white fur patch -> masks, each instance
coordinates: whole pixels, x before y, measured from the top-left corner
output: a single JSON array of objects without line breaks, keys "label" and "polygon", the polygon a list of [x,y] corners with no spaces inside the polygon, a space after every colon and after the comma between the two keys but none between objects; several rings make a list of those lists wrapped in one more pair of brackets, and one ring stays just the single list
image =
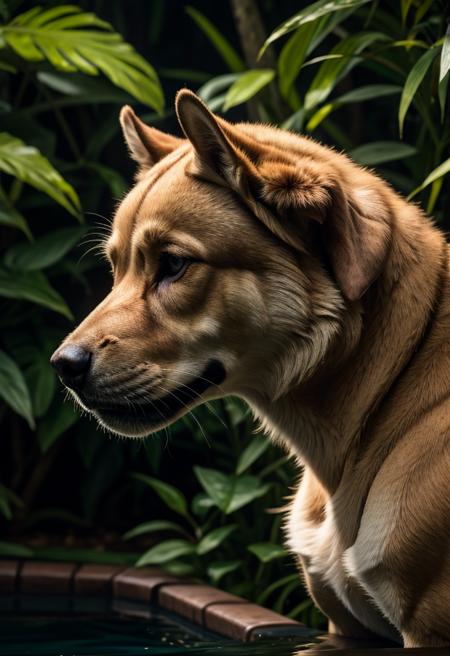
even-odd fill
[{"label": "white fur patch", "polygon": [[[388,590],[387,581],[380,581],[376,591],[368,590],[361,572],[361,567],[372,567],[374,557],[377,563],[381,557],[385,540],[390,532],[388,528],[382,527],[381,542],[376,527],[372,527],[370,517],[365,521],[364,526],[369,525],[368,541],[372,537],[372,543],[356,542],[351,549],[344,551],[341,547],[338,528],[334,516],[332,498],[325,508],[325,519],[319,526],[305,519],[302,508],[303,502],[303,494],[300,486],[299,494],[295,499],[290,515],[288,531],[290,548],[294,553],[302,556],[309,574],[331,588],[341,602],[361,624],[378,634],[390,638],[396,638],[395,632],[383,616],[391,617],[391,613],[386,613],[383,605],[392,601],[392,590]],[[382,594],[382,600],[377,597]],[[377,612],[377,606],[381,612]]]}]

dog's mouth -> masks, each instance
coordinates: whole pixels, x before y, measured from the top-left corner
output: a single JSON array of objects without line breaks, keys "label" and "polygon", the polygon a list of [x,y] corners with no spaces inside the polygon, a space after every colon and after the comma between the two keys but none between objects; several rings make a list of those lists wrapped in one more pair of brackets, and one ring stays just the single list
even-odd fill
[{"label": "dog's mouth", "polygon": [[144,403],[127,404],[119,402],[112,404],[102,404],[88,405],[88,409],[108,428],[125,435],[138,435],[162,428],[178,418],[182,412],[188,410],[209,388],[219,385],[224,381],[226,374],[224,367],[219,361],[212,360],[199,376],[191,381],[172,390],[163,396]]}]

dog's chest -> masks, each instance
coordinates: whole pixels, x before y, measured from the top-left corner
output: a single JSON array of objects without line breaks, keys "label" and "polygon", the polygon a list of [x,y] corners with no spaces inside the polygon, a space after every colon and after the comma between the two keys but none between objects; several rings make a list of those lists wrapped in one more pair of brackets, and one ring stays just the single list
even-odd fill
[{"label": "dog's chest", "polygon": [[327,509],[323,521],[319,524],[305,519],[305,515],[301,506],[302,499],[300,494],[291,511],[288,535],[290,548],[297,555],[301,556],[304,567],[308,574],[314,596],[314,587],[326,586],[332,590],[341,604],[363,625],[378,634],[387,637],[393,637],[392,626],[384,619],[383,615],[369,597],[367,589],[348,567],[348,560],[346,550],[342,547],[331,505]]}]

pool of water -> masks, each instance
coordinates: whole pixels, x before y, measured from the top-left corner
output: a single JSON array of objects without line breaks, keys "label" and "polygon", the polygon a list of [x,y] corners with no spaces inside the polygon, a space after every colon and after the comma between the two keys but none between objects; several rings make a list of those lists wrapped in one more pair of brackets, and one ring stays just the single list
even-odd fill
[{"label": "pool of water", "polygon": [[266,638],[250,643],[234,642],[225,638],[218,637],[158,609],[135,612],[143,617],[135,617],[119,612],[76,612],[64,610],[63,604],[54,611],[45,610],[45,601],[41,605],[35,598],[31,607],[26,604],[19,611],[13,605],[9,611],[0,613],[0,656],[145,656],[189,654],[193,656],[206,655],[236,656],[247,654],[251,656],[291,656],[317,643],[315,636]]}]

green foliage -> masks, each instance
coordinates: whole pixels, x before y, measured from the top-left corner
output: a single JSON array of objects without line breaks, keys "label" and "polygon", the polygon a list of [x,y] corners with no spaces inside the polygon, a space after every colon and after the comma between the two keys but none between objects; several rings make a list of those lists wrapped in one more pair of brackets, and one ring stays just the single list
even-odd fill
[{"label": "green foliage", "polygon": [[[118,137],[117,115],[121,104],[139,101],[144,120],[169,131],[177,130],[172,107],[163,115],[164,93],[149,59],[156,62],[167,97],[185,83],[202,85],[196,90],[212,109],[232,120],[246,120],[246,103],[251,102],[253,117],[305,134],[348,152],[358,163],[375,168],[401,192],[421,202],[444,228],[450,227],[444,209],[450,201],[450,128],[448,116],[448,86],[450,75],[450,34],[441,0],[322,0],[302,5],[294,16],[287,17],[283,3],[263,2],[265,25],[278,25],[261,48],[272,52],[268,60],[243,62],[227,3],[211,3],[206,13],[186,3],[182,24],[171,3],[143,3],[138,26],[122,2],[92,3],[101,16],[58,0],[11,17],[13,3],[0,3],[0,215],[2,240],[0,268],[0,386],[2,429],[0,448],[0,522],[11,540],[0,543],[0,556],[125,564],[162,564],[175,574],[199,577],[317,627],[323,619],[301,589],[293,560],[282,546],[281,516],[266,510],[281,507],[296,475],[294,467],[263,435],[256,435],[247,407],[233,398],[215,402],[184,417],[167,431],[143,441],[107,440],[92,421],[80,419],[70,403],[65,403],[49,360],[53,349],[104,293],[105,267],[86,248],[96,248],[109,229],[91,217],[97,213],[109,217],[131,178]],[[33,540],[34,531],[48,532],[48,545]],[[131,35],[143,57],[119,35]]]},{"label": "green foliage", "polygon": [[0,27],[0,47],[8,46],[20,57],[29,62],[41,62],[47,59],[56,69],[66,72],[74,72],[78,71],[87,75],[97,75],[101,71],[117,86],[127,91],[136,98],[161,113],[163,109],[164,101],[162,91],[155,72],[148,62],[135,52],[131,46],[123,41],[120,35],[112,31],[112,27],[92,13],[86,13],[74,5],[64,5],[46,10],[38,6],[18,16],[8,24]]}]

